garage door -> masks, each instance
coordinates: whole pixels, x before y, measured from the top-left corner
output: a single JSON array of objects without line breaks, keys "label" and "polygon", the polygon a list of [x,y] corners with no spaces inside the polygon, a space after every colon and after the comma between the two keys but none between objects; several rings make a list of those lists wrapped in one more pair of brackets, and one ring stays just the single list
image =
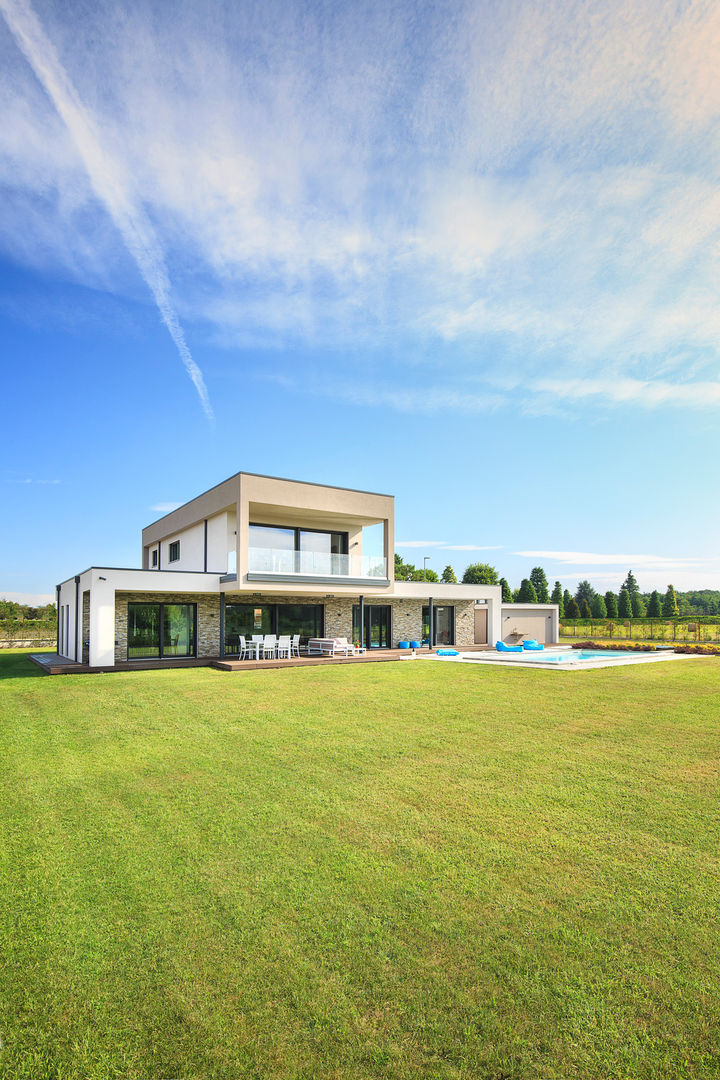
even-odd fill
[{"label": "garage door", "polygon": [[503,614],[503,640],[508,643],[518,642],[519,638],[512,632],[517,631],[521,637],[535,638],[539,643],[548,643],[551,639],[551,615],[541,614],[530,608],[526,610],[517,610],[510,614]]}]

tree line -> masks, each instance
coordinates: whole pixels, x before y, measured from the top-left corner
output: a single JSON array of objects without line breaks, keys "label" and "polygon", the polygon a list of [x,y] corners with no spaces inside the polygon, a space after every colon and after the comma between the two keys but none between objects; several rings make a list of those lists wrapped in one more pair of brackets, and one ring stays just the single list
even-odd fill
[{"label": "tree line", "polygon": [[0,621],[35,621],[50,622],[56,620],[56,606],[53,602],[43,606],[36,606],[26,605],[0,598]]},{"label": "tree line", "polygon": [[[588,580],[580,581],[574,595],[557,580],[551,592],[544,568],[538,566],[532,569],[528,578],[522,579],[519,588],[512,590],[506,578],[499,576],[497,569],[485,563],[473,563],[466,568],[462,577],[462,584],[502,586],[502,602],[533,603],[553,603],[558,605],[560,618],[670,618],[685,615],[720,615],[720,590],[697,590],[685,593],[677,592],[671,584],[662,592],[641,593],[634,574],[630,570],[617,593],[611,590],[604,593],[597,592]],[[452,566],[447,565],[440,576],[433,570],[417,569],[413,564],[405,563],[397,553],[395,559],[395,580],[457,583],[458,579]]]}]

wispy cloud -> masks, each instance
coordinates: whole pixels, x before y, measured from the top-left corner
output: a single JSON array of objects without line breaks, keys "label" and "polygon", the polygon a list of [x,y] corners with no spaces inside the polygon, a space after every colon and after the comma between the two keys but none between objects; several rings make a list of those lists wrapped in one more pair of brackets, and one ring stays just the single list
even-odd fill
[{"label": "wispy cloud", "polygon": [[451,544],[445,541],[431,541],[419,540],[403,541],[400,540],[396,541],[396,548],[437,548],[450,551],[473,551],[500,550],[501,545]]},{"label": "wispy cloud", "polygon": [[134,197],[123,163],[112,155],[103,145],[100,133],[91,115],[84,105],[30,4],[25,0],[0,0],[0,9],[13,36],[66,126],[84,164],[94,192],[105,206],[152,294],[163,322],[197,391],[205,414],[212,420],[213,414],[202,373],[191,355],[170,294],[170,283],[161,248],[148,218]]},{"label": "wispy cloud", "polygon": [[5,480],[6,483],[28,485],[49,485],[53,486],[62,484],[59,479],[41,479],[29,477],[12,477]]},{"label": "wispy cloud", "polygon": [[481,551],[500,550],[503,545],[447,545],[447,550],[462,551]]},{"label": "wispy cloud", "polygon": [[695,557],[680,557],[633,553],[629,554],[576,552],[569,551],[527,550],[514,552],[515,555],[527,558],[552,560],[566,565],[593,566],[618,566],[630,569],[641,568],[649,570],[656,569],[674,569],[689,568],[707,563],[707,559]]},{"label": "wispy cloud", "polygon": [[170,513],[179,507],[184,504],[180,502],[168,501],[170,502],[160,502],[149,507],[150,510],[154,512],[165,513]]},{"label": "wispy cloud", "polygon": [[436,541],[414,540],[407,541],[397,540],[395,547],[412,548],[435,547],[442,548],[446,546],[446,542],[442,541]]},{"label": "wispy cloud", "polygon": [[[659,8],[655,0],[607,0],[600,19],[592,0],[455,5],[452,20],[443,6],[426,5],[419,21],[412,5],[395,2],[310,8],[290,0],[224,7],[220,19],[212,5],[178,5],[164,14],[131,2],[109,15],[106,6],[57,5],[46,14],[52,32],[46,36],[24,0],[0,0],[14,33],[72,135],[71,144],[7,50],[0,152],[0,249],[17,259],[122,294],[133,293],[133,278],[112,233],[92,209],[101,198],[150,288],[202,398],[202,377],[192,366],[178,318],[230,353],[302,345],[341,354],[376,351],[377,371],[349,363],[321,378],[278,358],[276,366],[289,393],[321,395],[363,408],[477,414],[512,406],[526,412],[591,406],[699,410],[718,406],[716,256],[720,218],[717,54],[720,49],[720,8],[711,0]],[[77,171],[78,149],[92,183],[88,191]],[[166,264],[173,267],[173,308]]]}]

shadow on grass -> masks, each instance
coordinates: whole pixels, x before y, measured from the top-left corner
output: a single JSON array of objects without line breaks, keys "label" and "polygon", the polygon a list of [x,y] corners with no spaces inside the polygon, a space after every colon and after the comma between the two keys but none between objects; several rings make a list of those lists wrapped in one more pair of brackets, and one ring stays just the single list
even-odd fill
[{"label": "shadow on grass", "polygon": [[45,650],[0,650],[0,681],[7,679],[23,679],[39,677],[47,677],[39,666],[29,659],[31,652],[41,653]]}]

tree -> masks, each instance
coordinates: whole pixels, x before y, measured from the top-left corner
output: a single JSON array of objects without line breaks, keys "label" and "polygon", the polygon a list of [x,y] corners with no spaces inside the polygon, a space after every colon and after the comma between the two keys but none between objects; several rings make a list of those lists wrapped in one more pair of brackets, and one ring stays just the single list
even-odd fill
[{"label": "tree", "polygon": [[632,604],[630,595],[627,589],[623,588],[620,593],[618,603],[618,613],[621,618],[628,619],[632,617]]},{"label": "tree", "polygon": [[517,604],[518,600],[520,591],[519,588],[512,591],[512,602]]},{"label": "tree", "polygon": [[530,575],[530,579],[535,589],[539,603],[549,603],[549,593],[548,584],[545,572],[543,568],[538,566],[532,569]]},{"label": "tree", "polygon": [[570,619],[575,619],[580,617],[580,609],[575,599],[571,596],[565,606],[565,618]]},{"label": "tree", "polygon": [[563,592],[563,605],[565,614],[567,614],[567,609],[569,601],[572,597],[569,589],[565,588]]},{"label": "tree", "polygon": [[663,617],[676,617],[679,613],[676,595],[673,585],[669,584],[663,601],[662,610]]},{"label": "tree", "polygon": [[660,596],[657,590],[654,590],[650,597],[647,608],[647,615],[652,618],[659,618],[662,613],[662,606]]},{"label": "tree", "polygon": [[580,617],[584,619],[590,619],[592,615],[591,608],[586,599],[582,599],[579,606],[580,613]]},{"label": "tree", "polygon": [[603,619],[607,617],[607,610],[605,600],[600,594],[596,594],[591,603],[590,607],[593,618],[599,619]]},{"label": "tree", "polygon": [[418,582],[424,581],[437,583],[439,580],[437,572],[429,568],[424,569],[414,569],[410,580]]},{"label": "tree", "polygon": [[631,593],[631,604],[633,616],[640,618],[645,616],[645,604],[643,599],[639,592]]},{"label": "tree", "polygon": [[509,603],[513,601],[513,595],[508,582],[504,577],[501,577],[499,583],[502,589],[502,602]]},{"label": "tree", "polygon": [[635,595],[639,593],[639,588],[636,580],[631,570],[629,570],[626,578],[621,588],[627,590],[631,598]]},{"label": "tree", "polygon": [[533,583],[527,578],[522,580],[518,594],[518,602],[523,603],[537,603],[538,601],[537,595]]},{"label": "tree", "polygon": [[413,580],[413,575],[416,571],[414,564],[404,563],[400,555],[395,552],[395,579],[399,581],[409,581]]},{"label": "tree", "polygon": [[619,613],[618,610],[618,603],[616,595],[611,590],[605,593],[605,604],[608,618],[617,618]]},{"label": "tree", "polygon": [[444,583],[457,583],[457,578],[453,569],[450,565],[445,567],[441,576],[441,581]]},{"label": "tree", "polygon": [[558,605],[560,618],[564,617],[564,602],[562,586],[560,582],[556,580],[551,597],[551,602]]},{"label": "tree", "polygon": [[462,584],[481,585],[495,585],[499,584],[498,574],[495,568],[487,564],[475,563],[468,566],[463,574]]},{"label": "tree", "polygon": [[589,606],[596,592],[588,580],[584,580],[579,583],[575,594],[575,598],[578,604],[581,606],[583,600],[587,601]]}]

